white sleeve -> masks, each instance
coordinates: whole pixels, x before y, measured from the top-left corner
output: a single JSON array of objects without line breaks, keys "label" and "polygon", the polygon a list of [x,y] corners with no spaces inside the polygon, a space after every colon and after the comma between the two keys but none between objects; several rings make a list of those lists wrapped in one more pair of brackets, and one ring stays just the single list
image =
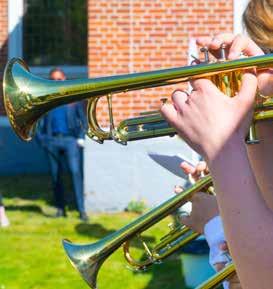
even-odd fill
[{"label": "white sleeve", "polygon": [[[210,249],[209,258],[210,265],[213,267],[218,263],[230,263],[231,259],[230,255],[226,252],[220,250],[219,245],[225,241],[225,239],[222,221],[219,215],[212,219],[205,225],[204,230],[204,234],[207,241]],[[227,289],[229,288],[229,284],[226,280],[223,284],[224,288]]]}]

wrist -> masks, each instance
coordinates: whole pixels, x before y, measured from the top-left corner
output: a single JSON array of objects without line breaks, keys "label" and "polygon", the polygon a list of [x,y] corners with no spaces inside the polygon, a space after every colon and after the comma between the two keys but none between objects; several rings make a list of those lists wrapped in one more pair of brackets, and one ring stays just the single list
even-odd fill
[{"label": "wrist", "polygon": [[244,151],[246,152],[246,148],[245,141],[243,137],[236,133],[228,139],[225,143],[216,145],[215,146],[211,146],[205,150],[204,157],[209,167],[213,166],[215,163],[222,162],[226,159],[230,160],[230,159],[236,152],[240,153]]}]

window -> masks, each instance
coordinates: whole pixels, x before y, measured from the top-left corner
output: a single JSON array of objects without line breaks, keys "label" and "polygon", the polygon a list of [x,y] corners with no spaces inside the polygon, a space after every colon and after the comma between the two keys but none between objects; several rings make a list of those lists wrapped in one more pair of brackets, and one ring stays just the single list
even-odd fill
[{"label": "window", "polygon": [[61,65],[78,66],[87,65],[87,0],[24,0],[23,32],[23,56],[29,66],[52,66]]}]

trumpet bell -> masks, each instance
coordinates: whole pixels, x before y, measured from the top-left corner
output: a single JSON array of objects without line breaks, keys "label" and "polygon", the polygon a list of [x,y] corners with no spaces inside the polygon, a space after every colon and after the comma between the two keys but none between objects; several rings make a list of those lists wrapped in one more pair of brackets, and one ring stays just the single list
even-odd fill
[{"label": "trumpet bell", "polygon": [[[51,109],[63,104],[71,102],[71,100],[67,95],[66,88],[58,81],[54,81],[38,77],[30,73],[27,65],[22,59],[14,58],[7,63],[4,73],[3,84],[4,106],[11,125],[17,135],[23,140],[27,141],[31,140],[35,132],[36,124],[39,118]],[[71,93],[70,85],[71,81],[67,81],[70,93]]]},{"label": "trumpet bell", "polygon": [[29,71],[27,66],[23,60],[19,59],[12,59],[5,68],[3,80],[3,86],[4,104],[7,115],[10,121],[12,127],[18,136],[26,140],[30,140],[35,130],[35,125],[36,119],[32,114],[26,113],[31,105],[30,103],[31,97],[30,90],[33,88],[29,85],[30,81],[25,82],[25,74]]},{"label": "trumpet bell", "polygon": [[[103,140],[112,139],[122,144],[126,144],[126,140],[133,140],[154,137],[161,135],[172,135],[176,132],[170,127],[162,129],[161,125],[157,129],[158,115],[154,119],[150,116],[137,120],[137,129],[129,127],[133,120],[131,119],[122,123],[116,129],[113,121],[112,108],[109,108],[110,124],[110,132],[105,132],[100,128],[95,114],[98,98],[106,95],[109,103],[111,107],[111,94],[175,84],[201,78],[208,78],[212,80],[222,92],[233,97],[238,92],[241,80],[241,74],[244,69],[256,68],[258,70],[273,67],[273,54],[259,56],[229,61],[223,61],[190,66],[164,69],[152,71],[87,79],[81,79],[61,81],[56,81],[40,78],[30,73],[28,68],[22,59],[11,59],[6,66],[4,73],[4,103],[10,122],[16,133],[22,140],[30,140],[34,134],[35,130],[35,125],[39,118],[50,110],[62,105],[85,99],[89,99],[89,125],[90,127],[88,135],[92,138],[102,143]],[[273,101],[271,97],[266,103],[266,110],[264,107],[264,97],[259,110],[260,115],[259,119],[271,118],[273,114]],[[264,117],[264,108],[267,113]]]},{"label": "trumpet bell", "polygon": [[78,270],[82,277],[91,288],[95,289],[97,288],[96,279],[97,281],[97,276],[99,269],[107,256],[101,256],[95,253],[100,250],[100,242],[89,245],[81,245],[73,244],[68,240],[64,239],[62,242],[66,253],[70,261],[74,268]]},{"label": "trumpet bell", "polygon": [[191,187],[180,194],[173,197],[138,218],[129,224],[107,236],[97,242],[86,245],[79,245],[73,244],[66,240],[63,241],[63,245],[72,265],[77,269],[91,288],[96,288],[96,279],[99,269],[108,256],[109,256],[123,244],[134,236],[144,231],[174,211],[179,207],[186,202],[197,192],[210,186],[213,181],[209,175],[201,179]]}]

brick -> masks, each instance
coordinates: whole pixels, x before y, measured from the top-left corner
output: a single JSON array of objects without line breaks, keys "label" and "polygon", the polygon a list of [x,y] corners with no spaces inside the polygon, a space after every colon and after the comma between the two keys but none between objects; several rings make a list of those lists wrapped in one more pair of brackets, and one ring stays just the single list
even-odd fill
[{"label": "brick", "polygon": [[[147,71],[169,67],[177,67],[187,64],[188,38],[207,35],[212,35],[220,31],[232,31],[233,0],[221,0],[217,1],[207,0],[156,0],[152,1],[148,0],[88,0],[89,30],[88,42],[89,48],[89,76],[113,75],[139,71]],[[157,109],[160,105],[160,97],[165,96],[170,96],[175,87],[184,87],[188,84],[182,84],[165,87],[145,89],[116,95],[114,103],[118,109],[115,113],[115,117],[118,122],[123,118],[136,115],[142,110]],[[106,125],[107,110],[105,100],[100,107],[100,122]]]},{"label": "brick", "polygon": [[[1,0],[0,3],[0,48],[1,46],[0,53],[0,80],[2,84],[2,82],[3,71],[7,61],[8,49],[8,1],[6,0]],[[0,113],[1,115],[5,114],[3,104],[3,102],[1,102],[0,109]],[[0,97],[2,97],[2,86],[1,89]]]}]

